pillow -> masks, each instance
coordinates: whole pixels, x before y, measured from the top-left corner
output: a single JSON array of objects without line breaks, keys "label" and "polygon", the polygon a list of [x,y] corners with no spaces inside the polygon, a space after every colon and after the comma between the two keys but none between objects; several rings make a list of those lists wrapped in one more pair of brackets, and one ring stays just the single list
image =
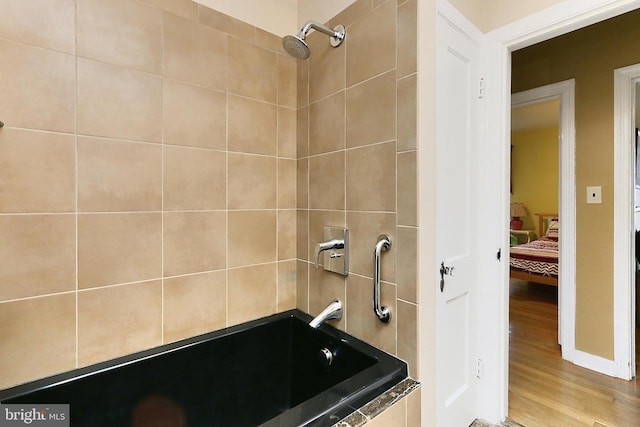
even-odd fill
[{"label": "pillow", "polygon": [[547,228],[545,236],[550,239],[554,240],[558,240],[559,234],[559,222],[558,218],[550,218],[547,223]]}]

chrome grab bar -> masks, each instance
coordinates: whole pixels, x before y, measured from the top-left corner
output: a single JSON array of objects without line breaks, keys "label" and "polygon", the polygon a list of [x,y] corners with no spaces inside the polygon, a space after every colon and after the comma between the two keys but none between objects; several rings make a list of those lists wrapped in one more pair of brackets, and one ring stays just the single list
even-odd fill
[{"label": "chrome grab bar", "polygon": [[381,251],[387,251],[391,246],[391,238],[387,235],[378,235],[378,241],[375,246],[374,255],[374,270],[373,281],[374,285],[373,302],[373,308],[376,315],[382,322],[387,323],[390,321],[391,315],[390,311],[388,307],[381,306],[380,283],[381,279],[380,268]]}]

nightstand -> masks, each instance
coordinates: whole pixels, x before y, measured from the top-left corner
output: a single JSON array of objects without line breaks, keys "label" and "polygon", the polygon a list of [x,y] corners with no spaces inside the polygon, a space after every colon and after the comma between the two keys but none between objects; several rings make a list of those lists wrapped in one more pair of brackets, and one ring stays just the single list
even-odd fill
[{"label": "nightstand", "polygon": [[528,243],[532,240],[534,240],[536,236],[535,234],[535,230],[526,230],[522,229],[520,230],[516,230],[510,229],[510,234],[514,236],[518,239],[518,242],[520,242],[520,236],[526,236],[527,240],[526,242]]}]

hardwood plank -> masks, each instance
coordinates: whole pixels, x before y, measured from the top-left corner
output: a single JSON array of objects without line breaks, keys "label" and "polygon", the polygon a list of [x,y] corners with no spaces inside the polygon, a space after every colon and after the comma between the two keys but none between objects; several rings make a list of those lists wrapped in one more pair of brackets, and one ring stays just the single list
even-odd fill
[{"label": "hardwood plank", "polygon": [[513,279],[510,288],[510,347],[509,418],[527,427],[563,427],[568,426],[623,427],[640,425],[640,384],[637,379],[626,381],[599,374],[572,364],[561,359],[561,349],[557,342],[557,288]]}]

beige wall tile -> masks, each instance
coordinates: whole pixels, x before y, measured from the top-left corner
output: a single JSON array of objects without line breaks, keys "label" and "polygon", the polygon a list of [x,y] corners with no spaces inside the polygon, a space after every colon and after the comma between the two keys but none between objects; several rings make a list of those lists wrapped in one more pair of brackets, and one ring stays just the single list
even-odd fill
[{"label": "beige wall tile", "polygon": [[229,209],[275,209],[277,202],[277,159],[273,157],[269,157],[252,155],[229,153],[228,157],[229,173],[229,192],[228,205]]},{"label": "beige wall tile", "polygon": [[296,169],[297,163],[295,160],[283,159],[278,159],[278,209],[296,209],[296,197],[297,187],[296,189],[297,173]]},{"label": "beige wall tile", "polygon": [[276,261],[276,210],[270,210],[268,211],[229,211],[228,216],[229,225],[228,240],[229,267],[237,267],[249,265]]},{"label": "beige wall tile", "polygon": [[380,413],[367,424],[367,427],[411,427],[406,422],[406,399],[402,399],[387,409]]},{"label": "beige wall tile", "polygon": [[295,210],[278,210],[278,254],[277,258],[279,261],[292,259],[296,259],[296,218],[297,214]]},{"label": "beige wall tile", "polygon": [[345,148],[345,92],[341,91],[309,105],[309,150],[311,155],[319,154],[339,150]]},{"label": "beige wall tile", "polygon": [[78,137],[78,210],[82,212],[136,211],[143,210],[162,210],[162,148],[156,144],[145,144],[96,138]]},{"label": "beige wall tile", "polygon": [[164,212],[164,276],[170,276],[222,269],[227,266],[226,257],[227,250],[224,240],[226,229],[225,212]]},{"label": "beige wall tile", "polygon": [[165,144],[179,145],[226,150],[226,93],[166,79],[163,80],[163,140]]},{"label": "beige wall tile", "polygon": [[296,204],[299,209],[307,209],[309,206],[309,163],[309,159],[305,158],[297,161],[297,179],[296,177],[297,185],[297,189]]},{"label": "beige wall tile", "polygon": [[244,22],[222,13],[204,6],[198,4],[198,19],[201,24],[205,25],[231,35],[245,41],[251,42],[255,42],[255,27],[252,26]]},{"label": "beige wall tile", "polygon": [[297,133],[296,122],[297,114],[296,110],[280,107],[278,109],[278,148],[277,153],[279,157],[283,157],[295,159],[297,155],[297,143],[296,139]]},{"label": "beige wall tile", "polygon": [[0,304],[0,325],[2,325],[2,339],[0,339],[0,390],[5,388],[75,368],[76,359],[76,296],[72,293],[10,302]]},{"label": "beige wall tile", "polygon": [[349,26],[346,41],[348,53],[346,64],[346,81],[348,87],[396,67],[396,3],[389,1],[365,16],[360,20]]},{"label": "beige wall tile", "polygon": [[399,77],[408,75],[417,71],[417,0],[408,0],[398,7],[397,16],[397,71]]},{"label": "beige wall tile", "polygon": [[300,108],[297,112],[297,130],[296,134],[297,148],[297,154],[298,158],[305,157],[309,155],[309,107]]},{"label": "beige wall tile", "polygon": [[297,107],[300,108],[309,104],[309,61],[297,61]]},{"label": "beige wall tile", "polygon": [[164,305],[163,314],[164,342],[171,342],[212,331],[226,326],[226,303],[227,299],[226,290],[226,271],[221,271],[164,279],[163,297]]},{"label": "beige wall tile", "polygon": [[75,212],[75,136],[7,128],[0,131],[0,180],[0,212]]},{"label": "beige wall tile", "polygon": [[397,232],[397,275],[398,297],[410,302],[417,303],[417,255],[418,251],[417,240],[417,229],[413,227],[398,227]]},{"label": "beige wall tile", "polygon": [[398,217],[398,224],[418,226],[418,207],[417,202],[418,198],[417,189],[417,151],[410,151],[397,154],[397,191],[398,199],[397,203]]},{"label": "beige wall tile", "polygon": [[230,151],[258,154],[273,155],[277,155],[277,106],[275,105],[236,96],[229,96],[228,101],[229,105],[228,114],[229,114],[228,147]]},{"label": "beige wall tile", "polygon": [[281,46],[281,38],[278,36],[272,33],[257,27],[255,27],[255,45],[276,52],[282,52],[283,50]]},{"label": "beige wall tile", "polygon": [[418,349],[417,342],[417,324],[418,320],[417,311],[417,306],[411,303],[399,300],[397,302],[397,345],[398,357],[407,362],[409,366],[409,375],[414,378],[417,378]]},{"label": "beige wall tile", "polygon": [[162,341],[162,284],[160,280],[78,292],[78,365],[84,366],[160,345]]},{"label": "beige wall tile", "polygon": [[[308,60],[309,64],[309,101],[313,102],[332,94],[344,90],[345,86],[345,73],[347,50],[347,43],[346,41],[337,48],[332,47],[330,43],[330,38],[323,34],[312,32],[307,39],[311,53]],[[346,39],[347,41],[351,36],[348,30]]]},{"label": "beige wall tile", "polygon": [[347,332],[379,348],[392,354],[396,354],[396,329],[398,314],[396,310],[396,297],[395,286],[385,282],[381,282],[381,304],[391,309],[391,320],[387,323],[383,323],[372,313],[372,303],[373,287],[370,279],[350,274],[347,278],[347,302],[345,310],[347,314]]},{"label": "beige wall tile", "polygon": [[85,59],[78,58],[78,134],[153,142],[160,142],[162,134],[162,101],[161,78],[150,74],[121,68]]},{"label": "beige wall tile", "polygon": [[0,38],[17,41],[25,44],[43,47],[68,53],[75,54],[75,0],[59,0],[55,2],[48,0],[15,1],[11,0],[0,0],[0,7],[2,13],[0,17]]},{"label": "beige wall tile", "polygon": [[197,4],[192,0],[139,0],[141,1],[175,14],[180,16],[184,18],[188,18],[194,20],[197,18]]},{"label": "beige wall tile", "polygon": [[33,47],[0,39],[0,55],[3,65],[2,79],[0,79],[0,91],[2,98],[0,105],[0,116],[7,127],[19,127],[40,129],[72,133],[76,130],[75,117],[76,113],[75,100],[76,92],[75,88],[76,68],[74,56],[40,48]]},{"label": "beige wall tile", "polygon": [[346,160],[347,170],[346,184],[347,192],[346,202],[348,210],[381,211],[396,211],[396,157],[395,153],[396,147],[395,141],[351,150],[347,150]]},{"label": "beige wall tile", "polygon": [[310,244],[309,237],[309,211],[305,210],[299,209],[296,214],[296,250],[297,258],[304,260],[309,260],[309,248]]},{"label": "beige wall tile", "polygon": [[396,139],[396,85],[395,72],[391,71],[353,87],[347,90],[346,105],[347,110],[346,129],[346,141],[347,147],[354,147]]},{"label": "beige wall tile", "polygon": [[397,85],[397,125],[398,151],[416,150],[417,146],[416,142],[417,122],[417,75],[414,74],[402,79],[398,80]]},{"label": "beige wall tile", "polygon": [[220,210],[226,208],[226,167],[227,155],[223,152],[194,148],[164,146],[164,210]]},{"label": "beige wall tile", "polygon": [[0,223],[0,301],[74,290],[76,286],[75,259],[76,248],[75,239],[75,218],[71,215],[1,215]]},{"label": "beige wall tile", "polygon": [[407,397],[407,427],[416,426],[421,426],[421,389],[419,388],[410,393]]},{"label": "beige wall tile", "polygon": [[[278,63],[278,97],[277,99],[278,105],[294,109],[297,108],[297,60],[284,55],[278,55],[277,59]],[[278,49],[281,49],[281,39],[277,38]]]},{"label": "beige wall tile", "polygon": [[[325,271],[322,267],[316,268],[310,265],[309,272],[309,308],[308,313],[315,317],[332,302],[338,300],[345,304],[347,296],[346,293],[346,278],[341,275]],[[333,326],[345,331],[348,320],[348,318],[344,313],[342,319],[327,322]]]},{"label": "beige wall tile", "polygon": [[277,103],[278,87],[278,65],[276,53],[235,38],[229,37],[228,42],[228,88],[231,93],[273,103]]},{"label": "beige wall tile", "polygon": [[337,152],[311,157],[309,161],[309,207],[312,209],[345,209],[345,155],[344,151]]},{"label": "beige wall tile", "polygon": [[278,298],[277,299],[277,311],[280,312],[296,308],[297,269],[296,266],[297,262],[294,258],[288,261],[278,262],[277,267]]},{"label": "beige wall tile", "polygon": [[233,325],[265,316],[276,313],[276,295],[277,291],[276,276],[276,263],[267,264],[252,266],[234,269],[230,269],[228,273],[229,281],[229,291],[228,304],[229,310],[228,321],[229,325]]},{"label": "beige wall tile", "polygon": [[161,228],[162,218],[160,213],[131,213],[115,214],[82,214],[78,216],[78,283],[80,289],[152,279],[161,277],[162,254],[161,245],[162,241]]},{"label": "beige wall tile", "polygon": [[186,19],[171,14],[164,13],[164,29],[163,36],[164,44],[163,75],[170,78],[219,90],[226,90],[227,84],[226,76],[227,72],[227,36],[220,32]]},{"label": "beige wall tile", "polygon": [[348,211],[346,217],[346,226],[349,230],[349,254],[350,258],[349,267],[351,272],[372,278],[374,266],[373,257],[373,251],[378,240],[378,236],[382,234],[389,235],[392,241],[391,249],[381,253],[381,268],[382,280],[394,283],[396,282],[396,260],[398,249],[396,235],[396,217],[395,213],[352,212]]},{"label": "beige wall tile", "polygon": [[157,74],[161,73],[162,55],[162,12],[158,9],[135,0],[77,0],[77,47],[78,55],[116,65]]},{"label": "beige wall tile", "polygon": [[296,307],[301,310],[305,312],[309,312],[309,291],[308,278],[309,264],[304,261],[298,261],[296,266],[297,270],[296,275]]}]

